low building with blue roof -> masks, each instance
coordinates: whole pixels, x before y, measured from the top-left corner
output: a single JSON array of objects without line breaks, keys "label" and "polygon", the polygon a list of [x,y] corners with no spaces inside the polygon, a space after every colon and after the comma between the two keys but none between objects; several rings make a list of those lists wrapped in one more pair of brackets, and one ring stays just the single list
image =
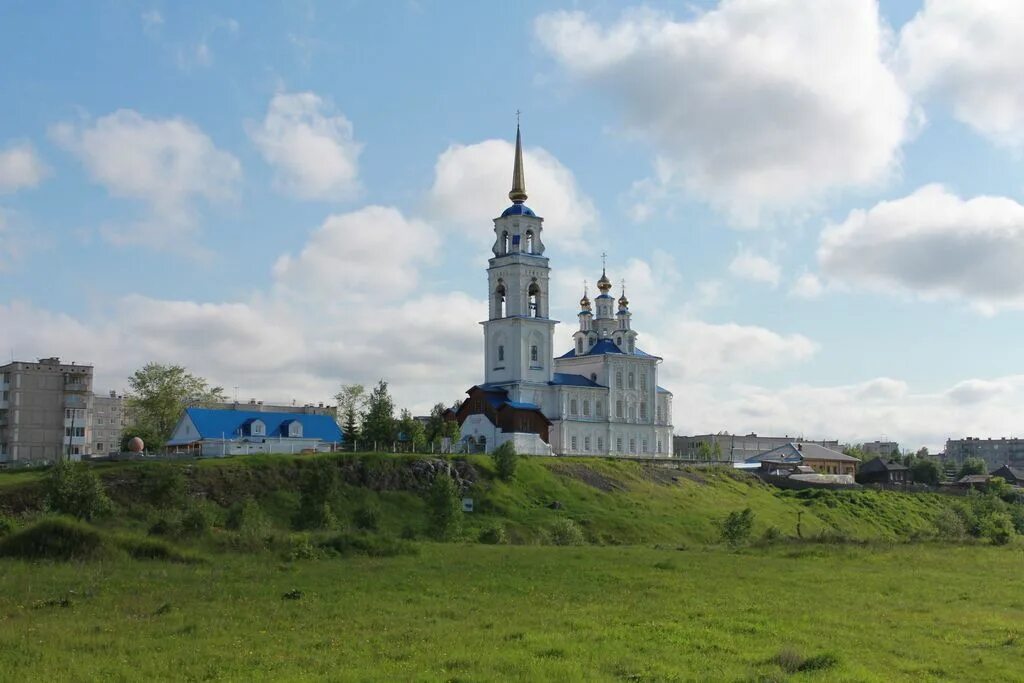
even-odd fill
[{"label": "low building with blue roof", "polygon": [[212,457],[257,453],[300,453],[329,452],[337,449],[343,441],[342,433],[333,416],[300,413],[253,411],[230,409],[187,408],[180,418],[166,446],[171,452],[189,452],[199,456]]},{"label": "low building with blue roof", "polygon": [[586,292],[580,301],[579,328],[573,334],[573,349],[556,357],[554,331],[557,321],[550,318],[550,268],[543,241],[544,219],[527,206],[521,135],[517,127],[510,206],[493,220],[495,237],[488,265],[488,319],[484,321],[484,382],[468,389],[468,397],[458,412],[464,450],[488,452],[505,442],[512,442],[518,452],[531,454],[672,457],[672,393],[657,384],[661,358],[639,349],[625,288],[617,302],[610,292],[612,285],[604,267],[596,287],[601,291],[592,303]]}]

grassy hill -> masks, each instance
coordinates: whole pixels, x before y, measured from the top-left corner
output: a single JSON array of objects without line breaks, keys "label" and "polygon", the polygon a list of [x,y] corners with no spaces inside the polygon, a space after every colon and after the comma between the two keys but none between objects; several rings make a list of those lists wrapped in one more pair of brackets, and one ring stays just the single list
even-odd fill
[{"label": "grassy hill", "polygon": [[[160,509],[153,492],[162,479],[181,473],[190,502],[204,508],[217,526],[232,506],[251,497],[275,526],[287,530],[299,507],[299,491],[305,472],[316,464],[336,469],[339,484],[329,504],[344,527],[363,508],[375,509],[380,531],[391,535],[421,536],[427,533],[423,494],[437,468],[451,466],[469,485],[463,494],[474,499],[475,512],[465,515],[463,536],[472,541],[482,529],[502,524],[513,543],[543,542],[545,531],[560,518],[570,518],[581,526],[589,542],[603,545],[656,543],[703,544],[717,541],[719,521],[730,512],[749,507],[755,512],[755,536],[772,527],[783,535],[796,536],[798,521],[802,535],[835,534],[855,539],[897,540],[932,530],[936,515],[952,502],[950,496],[871,491],[781,491],[748,474],[729,469],[674,468],[627,461],[579,458],[523,458],[513,481],[497,480],[490,457],[472,456],[445,461],[423,457],[375,454],[344,454],[325,456],[254,456],[175,463],[130,462],[95,465],[107,490],[118,505],[118,514],[108,523],[144,529]],[[18,515],[41,507],[44,472],[0,473],[0,511]]]}]

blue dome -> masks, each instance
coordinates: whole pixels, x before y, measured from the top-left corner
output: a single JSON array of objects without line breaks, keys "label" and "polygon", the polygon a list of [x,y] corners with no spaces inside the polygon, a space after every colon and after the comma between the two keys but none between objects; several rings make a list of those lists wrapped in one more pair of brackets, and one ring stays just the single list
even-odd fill
[{"label": "blue dome", "polygon": [[500,215],[503,217],[514,215],[522,215],[536,217],[536,214],[528,207],[524,204],[514,204],[507,209]]}]

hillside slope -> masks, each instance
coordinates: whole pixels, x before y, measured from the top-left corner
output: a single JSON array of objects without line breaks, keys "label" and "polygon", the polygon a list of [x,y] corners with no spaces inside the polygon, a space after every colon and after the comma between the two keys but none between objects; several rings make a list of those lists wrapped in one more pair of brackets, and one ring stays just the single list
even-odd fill
[{"label": "hillside slope", "polygon": [[[530,543],[544,539],[545,530],[561,516],[578,521],[590,542],[604,544],[673,543],[709,543],[718,539],[718,522],[729,512],[750,507],[756,514],[755,535],[773,527],[785,535],[796,536],[798,522],[803,536],[830,533],[860,539],[896,540],[932,529],[935,516],[955,500],[945,495],[866,491],[779,491],[749,474],[728,469],[673,468],[626,461],[579,458],[523,458],[513,482],[496,480],[489,457],[473,456],[446,461],[419,456],[397,456],[377,454],[344,454],[328,456],[255,456],[171,464],[138,462],[95,466],[121,513],[110,524],[142,527],[147,521],[149,482],[175,468],[184,475],[189,497],[210,510],[216,524],[230,506],[251,496],[278,526],[286,529],[297,510],[303,473],[317,461],[336,467],[340,483],[331,505],[343,525],[367,505],[378,510],[379,528],[387,534],[427,534],[423,494],[437,471],[449,467],[466,486],[464,495],[474,500],[475,512],[465,515],[464,538],[475,539],[480,530],[501,523],[513,542]],[[18,515],[42,508],[44,472],[21,472],[14,474],[0,473],[0,510]]]}]

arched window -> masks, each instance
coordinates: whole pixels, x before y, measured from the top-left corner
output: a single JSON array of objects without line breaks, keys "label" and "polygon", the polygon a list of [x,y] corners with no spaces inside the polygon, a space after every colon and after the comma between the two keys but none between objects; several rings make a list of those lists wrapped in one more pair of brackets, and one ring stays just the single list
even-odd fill
[{"label": "arched window", "polygon": [[497,318],[504,318],[506,311],[506,290],[503,281],[499,280],[494,294],[495,300],[495,309]]},{"label": "arched window", "polygon": [[583,399],[582,408],[582,412],[583,416],[588,417],[590,416],[590,403],[589,399]]},{"label": "arched window", "polygon": [[630,372],[628,376],[628,386],[631,390],[635,388],[635,378],[634,373]]},{"label": "arched window", "polygon": [[574,398],[570,400],[570,414],[574,416],[577,414],[577,399]]},{"label": "arched window", "polygon": [[616,384],[616,388],[621,389],[623,386],[623,379],[622,370],[617,370],[615,377]]},{"label": "arched window", "polygon": [[578,355],[583,353],[583,342],[582,338],[578,338],[580,339],[577,339],[577,345],[576,349]]},{"label": "arched window", "polygon": [[532,230],[528,230],[525,235],[525,251],[530,254],[534,253],[534,235]]},{"label": "arched window", "polygon": [[538,362],[539,358],[538,347],[537,345],[531,345],[531,362]]},{"label": "arched window", "polygon": [[497,350],[498,360],[500,362],[504,361],[504,347],[503,345],[499,345]]},{"label": "arched window", "polygon": [[532,282],[528,289],[528,294],[530,317],[540,317],[540,303],[541,291],[539,286],[536,282]]},{"label": "arched window", "polygon": [[616,341],[617,347],[618,345],[621,349],[622,343],[622,339],[621,337],[617,337]]},{"label": "arched window", "polygon": [[507,254],[509,250],[510,245],[509,234],[507,231],[503,231],[501,237],[501,254]]},{"label": "arched window", "polygon": [[633,339],[630,339],[628,343],[628,349],[629,353],[633,353],[635,350],[635,344]]},{"label": "arched window", "polygon": [[641,372],[639,376],[640,391],[647,392],[647,377],[645,372]]},{"label": "arched window", "polygon": [[595,403],[595,415],[599,418],[603,417],[603,404],[599,399]]},{"label": "arched window", "polygon": [[591,373],[590,377],[591,381],[595,382],[596,384],[597,380],[597,374],[595,373]]}]

